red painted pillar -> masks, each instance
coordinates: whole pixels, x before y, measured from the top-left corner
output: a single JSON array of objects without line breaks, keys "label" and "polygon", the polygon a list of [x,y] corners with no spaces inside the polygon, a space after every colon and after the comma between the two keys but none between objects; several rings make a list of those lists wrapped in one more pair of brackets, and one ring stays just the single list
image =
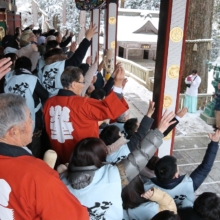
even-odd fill
[{"label": "red painted pillar", "polygon": [[114,55],[113,59],[114,65],[116,61],[116,57],[117,39],[117,27],[118,5],[118,1],[116,0],[107,0],[106,10],[106,14],[105,33],[105,50],[112,49],[114,50]]},{"label": "red painted pillar", "polygon": [[[157,54],[155,71],[155,75],[153,95],[153,100],[155,101],[155,105],[156,109],[154,115],[155,120],[154,127],[157,127],[163,113],[167,109],[176,112],[178,109],[179,96],[181,80],[182,69],[181,65],[183,64],[185,43],[186,29],[187,20],[189,4],[189,0],[169,0],[165,1],[161,1],[159,23],[158,37]],[[166,136],[164,139],[163,145],[159,148],[158,155],[161,157],[167,155],[172,154],[174,143],[175,130]]]}]

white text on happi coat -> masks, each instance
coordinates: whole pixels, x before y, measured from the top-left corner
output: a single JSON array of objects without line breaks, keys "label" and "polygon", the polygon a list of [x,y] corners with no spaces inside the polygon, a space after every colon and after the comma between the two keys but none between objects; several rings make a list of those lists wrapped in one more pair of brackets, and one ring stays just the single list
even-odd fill
[{"label": "white text on happi coat", "polygon": [[58,141],[58,142],[63,143],[68,139],[73,139],[72,133],[74,129],[72,125],[72,122],[69,122],[70,116],[70,109],[66,107],[62,107],[58,105],[54,107],[52,105],[50,108],[50,124],[51,134],[51,138]]}]

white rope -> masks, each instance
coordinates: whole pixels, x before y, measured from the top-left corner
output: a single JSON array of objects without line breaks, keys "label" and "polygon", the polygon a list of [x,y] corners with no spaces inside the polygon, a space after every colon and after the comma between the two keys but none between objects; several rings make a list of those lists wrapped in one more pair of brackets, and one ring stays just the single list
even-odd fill
[{"label": "white rope", "polygon": [[194,40],[186,40],[186,43],[196,43],[209,42],[213,41],[213,39],[196,39]]}]

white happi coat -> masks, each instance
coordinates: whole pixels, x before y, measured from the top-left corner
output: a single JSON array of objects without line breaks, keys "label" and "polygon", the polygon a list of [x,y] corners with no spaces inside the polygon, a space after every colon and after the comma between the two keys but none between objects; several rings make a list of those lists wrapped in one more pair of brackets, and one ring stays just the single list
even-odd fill
[{"label": "white happi coat", "polygon": [[121,220],[123,217],[122,201],[121,194],[122,187],[121,184],[121,180],[118,169],[117,167],[109,164],[103,166],[96,171],[92,181],[89,185],[84,188],[80,189],[73,189],[68,180],[67,179],[67,175],[61,173],[61,179],[67,187],[72,194],[80,201],[82,205],[88,207],[89,214],[91,220]]}]

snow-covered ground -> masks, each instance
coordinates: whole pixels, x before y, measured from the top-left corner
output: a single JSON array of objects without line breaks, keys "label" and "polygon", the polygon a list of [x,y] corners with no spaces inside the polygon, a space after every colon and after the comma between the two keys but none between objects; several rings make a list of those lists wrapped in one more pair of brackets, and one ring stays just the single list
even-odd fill
[{"label": "snow-covered ground", "polygon": [[145,87],[141,85],[136,81],[132,78],[131,77],[127,77],[128,81],[124,89],[124,93],[134,93],[138,95],[141,99],[142,100],[148,103],[150,99],[151,101],[152,99],[152,97],[153,93],[145,88]]},{"label": "snow-covered ground", "polygon": [[[185,115],[177,126],[177,132],[178,136],[190,136],[193,134],[195,135],[201,133],[213,133],[213,127],[209,125],[207,125],[200,117],[200,113],[203,112],[199,110],[194,114],[188,113]],[[152,100],[152,92],[148,90],[143,86],[130,77],[128,77],[128,82],[125,87],[124,92],[125,93],[133,93],[139,96],[141,100],[142,100],[148,103],[149,100]]]}]

